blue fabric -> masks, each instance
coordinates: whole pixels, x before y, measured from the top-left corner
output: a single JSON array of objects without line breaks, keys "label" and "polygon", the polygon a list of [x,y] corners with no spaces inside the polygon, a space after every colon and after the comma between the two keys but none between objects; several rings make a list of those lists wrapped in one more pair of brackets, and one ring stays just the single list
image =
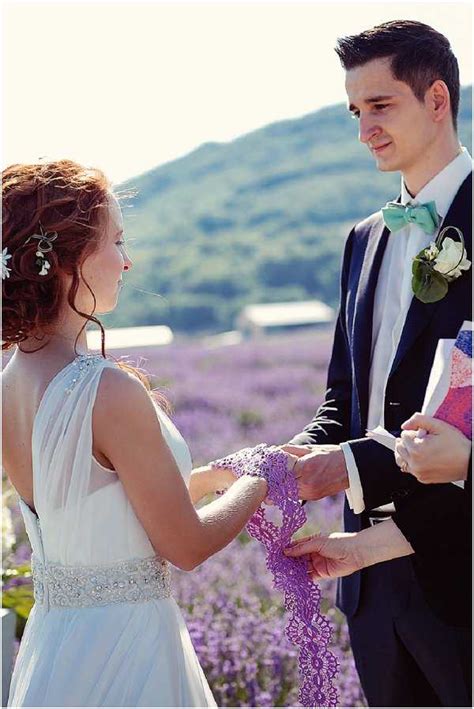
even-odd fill
[{"label": "blue fabric", "polygon": [[433,234],[436,230],[439,224],[439,217],[437,213],[435,201],[432,201],[424,204],[415,206],[409,205],[403,205],[397,202],[390,202],[381,210],[383,218],[385,224],[391,232],[396,232],[411,223],[418,225],[426,234]]}]

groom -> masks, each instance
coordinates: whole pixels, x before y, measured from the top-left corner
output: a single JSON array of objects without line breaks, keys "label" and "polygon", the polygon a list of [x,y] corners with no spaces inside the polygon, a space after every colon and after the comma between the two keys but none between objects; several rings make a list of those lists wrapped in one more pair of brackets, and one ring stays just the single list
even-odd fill
[{"label": "groom", "polygon": [[[446,485],[423,485],[397,467],[393,453],[364,435],[379,424],[398,435],[402,423],[421,408],[437,344],[441,338],[455,338],[464,320],[471,320],[471,270],[450,281],[447,293],[437,302],[423,303],[412,294],[412,259],[435,239],[441,227],[454,226],[463,232],[468,257],[471,261],[471,214],[472,162],[466,149],[461,149],[456,132],[460,89],[458,65],[447,39],[427,25],[410,21],[394,21],[338,41],[337,53],[346,72],[346,87],[350,111],[359,123],[359,139],[369,148],[380,171],[401,173],[401,194],[396,205],[368,217],[353,228],[346,243],[342,269],[340,309],[328,375],[327,399],[310,424],[290,443],[314,448],[301,461],[299,487],[301,498],[313,500],[345,490],[347,496],[344,513],[345,532],[354,532],[388,518],[408,500],[429,493],[430,504],[442,506]],[[347,617],[354,657],[366,698],[371,706],[469,706],[470,639],[468,631],[440,618],[428,603],[414,572],[413,555],[379,564],[342,579],[338,591],[338,604]],[[440,566],[439,593],[443,594],[443,585],[459,583],[459,571]],[[411,521],[413,530],[421,523],[414,514]],[[458,241],[454,229],[446,234]],[[469,624],[461,617],[459,625]]]}]

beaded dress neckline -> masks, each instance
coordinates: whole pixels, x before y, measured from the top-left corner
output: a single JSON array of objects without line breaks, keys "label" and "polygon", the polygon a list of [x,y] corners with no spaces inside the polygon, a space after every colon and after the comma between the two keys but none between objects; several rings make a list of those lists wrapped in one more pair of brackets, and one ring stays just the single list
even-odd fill
[{"label": "beaded dress neckline", "polygon": [[34,417],[33,426],[33,435],[34,432],[36,420],[46,398],[46,396],[51,388],[58,378],[62,375],[72,366],[80,366],[82,362],[98,360],[109,361],[101,356],[103,355],[89,354],[80,354],[58,371],[52,378],[47,385],[44,391]]}]

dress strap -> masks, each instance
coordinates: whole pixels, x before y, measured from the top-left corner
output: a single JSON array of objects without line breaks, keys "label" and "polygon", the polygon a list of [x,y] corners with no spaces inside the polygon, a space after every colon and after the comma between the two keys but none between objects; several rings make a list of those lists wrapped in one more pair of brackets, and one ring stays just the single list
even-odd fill
[{"label": "dress strap", "polygon": [[[93,435],[92,430],[92,413],[102,373],[106,368],[117,367],[115,363],[100,356],[94,355],[78,357],[57,374],[46,390],[37,413],[33,430],[32,442],[33,488],[35,506],[41,525],[46,556],[67,565],[74,558],[81,543],[80,534],[88,535],[87,501],[97,488],[96,469],[92,464]],[[82,541],[85,547],[93,541]]]}]

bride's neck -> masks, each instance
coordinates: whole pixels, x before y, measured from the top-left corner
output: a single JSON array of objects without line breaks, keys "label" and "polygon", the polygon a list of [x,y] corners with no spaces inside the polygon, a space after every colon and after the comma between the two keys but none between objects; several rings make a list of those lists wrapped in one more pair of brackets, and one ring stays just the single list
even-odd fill
[{"label": "bride's neck", "polygon": [[45,334],[40,337],[31,337],[26,339],[17,346],[17,352],[24,354],[29,354],[35,351],[40,351],[44,354],[62,354],[67,357],[68,355],[75,356],[78,354],[86,354],[89,352],[86,334],[84,330],[77,339],[78,332],[68,335],[57,333],[53,333]]}]

